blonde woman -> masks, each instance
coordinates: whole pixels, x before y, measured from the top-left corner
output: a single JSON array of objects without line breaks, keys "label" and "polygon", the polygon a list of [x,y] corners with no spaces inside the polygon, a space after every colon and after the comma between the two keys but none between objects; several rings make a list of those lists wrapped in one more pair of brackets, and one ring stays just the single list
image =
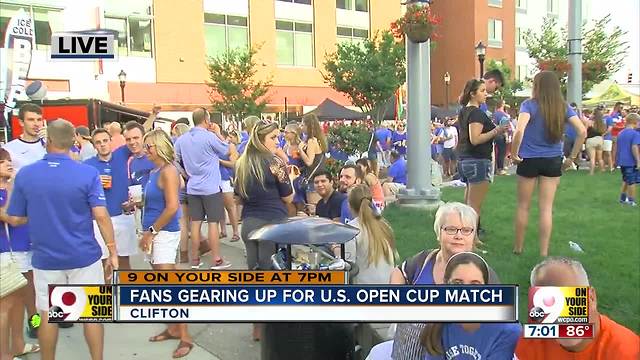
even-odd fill
[{"label": "blonde woman", "polygon": [[349,206],[352,214],[357,214],[356,218],[352,220],[347,224],[361,229],[355,240],[355,259],[346,259],[356,262],[359,271],[354,283],[363,284],[383,284],[388,281],[393,270],[397,253],[393,232],[390,226],[381,216],[379,211],[373,202],[371,191],[367,185],[361,184],[355,186],[350,192],[348,199]]},{"label": "blonde woman", "polygon": [[385,201],[384,191],[381,183],[377,175],[373,170],[373,167],[370,160],[363,158],[356,160],[356,163],[362,170],[365,175],[364,183],[369,186],[370,190],[371,190],[374,203],[381,211],[384,209]]},{"label": "blonde woman", "polygon": [[[144,147],[147,157],[156,166],[151,170],[148,182],[145,188],[144,199],[143,217],[142,221],[144,232],[140,242],[140,248],[148,254],[154,270],[176,270],[175,261],[180,241],[180,227],[179,220],[180,216],[179,193],[182,186],[178,170],[173,164],[175,160],[175,154],[170,137],[162,130],[156,129],[144,135]],[[173,354],[173,358],[180,358],[188,355],[193,347],[193,341],[190,336],[186,324],[171,324],[161,333],[150,338],[151,343],[173,339],[180,339],[179,344]]]},{"label": "blonde woman", "polygon": [[[285,162],[276,155],[279,131],[277,123],[269,123],[261,119],[255,126],[250,134],[245,150],[236,163],[236,177],[235,192],[243,206],[241,216],[243,223],[241,231],[241,236],[246,248],[247,267],[251,270],[256,269],[267,270],[271,268],[270,258],[274,251],[274,243],[250,240],[249,236],[253,231],[266,225],[281,222],[287,219],[288,215],[287,207],[293,200],[293,190]],[[253,337],[257,342],[260,338],[260,327],[254,323]]]},{"label": "blonde woman", "polygon": [[603,114],[601,110],[595,110],[591,123],[587,128],[586,148],[590,161],[590,175],[594,175],[596,166],[596,162],[603,173],[605,170],[603,156],[603,145],[604,143],[603,136],[607,130]]},{"label": "blonde woman", "polygon": [[306,191],[306,198],[307,202],[310,206],[310,210],[311,214],[315,214],[315,206],[321,198],[315,191],[312,179],[314,174],[318,171],[324,168],[324,164],[325,154],[328,150],[328,146],[317,117],[315,114],[308,114],[302,117],[302,130],[306,137],[306,141],[302,146],[302,151],[300,151],[300,155],[306,166],[303,177],[309,181]]},{"label": "blonde woman", "polygon": [[[305,164],[301,156],[301,145],[302,141],[300,137],[300,127],[296,124],[288,124],[285,128],[285,144],[283,150],[286,154],[288,158],[288,164],[290,169],[295,169],[294,166],[297,167],[298,171],[304,172]],[[302,189],[301,184],[301,178],[297,177],[293,182],[295,193],[293,201],[293,205],[295,208],[294,214],[299,213],[304,211],[306,189]]]}]

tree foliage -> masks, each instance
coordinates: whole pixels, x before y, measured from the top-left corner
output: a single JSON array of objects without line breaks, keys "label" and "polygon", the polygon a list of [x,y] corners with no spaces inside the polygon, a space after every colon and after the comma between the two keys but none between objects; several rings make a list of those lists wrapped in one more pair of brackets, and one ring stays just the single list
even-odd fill
[{"label": "tree foliage", "polygon": [[326,83],[332,88],[347,95],[354,106],[358,107],[363,113],[373,113],[374,121],[379,122],[384,112],[384,106],[389,99],[404,82],[406,77],[405,58],[405,51],[402,43],[396,42],[392,34],[388,30],[378,34],[372,39],[366,39],[362,44],[348,43],[338,44],[336,51],[325,56],[323,76]]},{"label": "tree foliage", "polygon": [[359,155],[364,152],[367,151],[371,136],[371,130],[364,122],[358,121],[352,121],[350,126],[345,125],[344,123],[339,121],[329,128],[329,142],[334,145],[336,149],[344,152],[349,155]]},{"label": "tree foliage", "polygon": [[236,119],[241,119],[249,115],[260,115],[267,103],[267,95],[272,83],[270,78],[263,80],[256,80],[257,66],[254,57],[258,51],[255,47],[245,50],[229,50],[217,57],[208,59],[208,67],[210,75],[210,81],[206,83],[210,88],[210,97],[214,110],[232,116]]},{"label": "tree foliage", "polygon": [[[608,79],[623,67],[623,59],[629,48],[628,44],[623,38],[627,33],[617,26],[610,27],[612,17],[608,15],[601,19],[594,21],[591,25],[583,24],[582,29],[583,39],[582,43],[583,47],[582,63],[583,94],[587,92],[595,85]],[[537,33],[530,30],[525,33],[524,39],[530,57],[536,60],[538,69],[555,71],[558,75],[564,90],[566,89],[567,76],[570,71],[570,66],[568,62],[567,35],[567,27],[558,28],[557,20],[552,17],[544,18],[542,27]]]},{"label": "tree foliage", "polygon": [[500,71],[503,75],[505,82],[501,88],[493,96],[499,99],[502,99],[508,104],[515,106],[517,100],[515,94],[518,91],[523,89],[523,83],[517,79],[512,78],[512,71],[506,63],[506,60],[497,61],[491,58],[487,64],[487,70],[492,70],[496,69]]}]

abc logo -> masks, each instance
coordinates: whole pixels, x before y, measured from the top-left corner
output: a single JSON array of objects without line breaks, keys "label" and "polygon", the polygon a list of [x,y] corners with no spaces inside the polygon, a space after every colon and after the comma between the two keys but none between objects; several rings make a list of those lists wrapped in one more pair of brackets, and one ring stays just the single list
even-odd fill
[{"label": "abc logo", "polygon": [[54,320],[63,320],[66,316],[63,311],[61,307],[58,306],[54,306],[50,308],[48,315],[49,319]]},{"label": "abc logo", "polygon": [[556,287],[534,287],[530,289],[529,296],[529,306],[530,310],[529,315],[529,321],[532,323],[554,323],[558,318],[564,308],[564,294],[560,288]]}]

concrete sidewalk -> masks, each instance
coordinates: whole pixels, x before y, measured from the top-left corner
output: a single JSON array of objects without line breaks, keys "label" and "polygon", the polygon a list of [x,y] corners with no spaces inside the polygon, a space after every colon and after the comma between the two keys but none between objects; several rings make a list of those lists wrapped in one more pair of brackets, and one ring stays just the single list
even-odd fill
[{"label": "concrete sidewalk", "polygon": [[[189,360],[258,360],[260,356],[260,343],[252,340],[252,324],[215,324],[189,324],[189,330],[194,340],[194,347],[189,355],[183,358]],[[132,359],[141,360],[156,360],[171,359],[173,352],[178,344],[178,340],[153,343],[148,341],[149,337],[159,333],[165,328],[163,324],[105,324],[105,343],[104,360]],[[77,324],[73,327],[68,329],[60,329],[56,355],[56,359],[69,360],[84,360],[89,359],[88,349],[84,340],[81,324]],[[222,240],[221,250],[226,259],[233,264],[232,269],[246,269],[246,260],[243,253],[244,245],[241,241],[233,243],[229,242],[232,233],[229,226],[228,237]],[[150,265],[144,262],[143,256],[136,256],[131,263],[135,269],[150,269]],[[203,269],[209,268],[212,259],[208,255],[202,258],[205,265]],[[41,359],[38,354],[21,357],[26,360]],[[182,264],[181,268],[188,268],[188,264]]]}]

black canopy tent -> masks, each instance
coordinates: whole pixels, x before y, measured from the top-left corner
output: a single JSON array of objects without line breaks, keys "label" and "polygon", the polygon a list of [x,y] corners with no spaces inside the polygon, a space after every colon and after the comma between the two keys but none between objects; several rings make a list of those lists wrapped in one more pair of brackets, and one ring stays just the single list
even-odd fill
[{"label": "black canopy tent", "polygon": [[323,102],[318,105],[315,109],[303,115],[311,114],[315,114],[320,121],[327,120],[357,120],[366,118],[366,114],[356,111],[347,108],[339,104],[328,98],[326,98]]}]

